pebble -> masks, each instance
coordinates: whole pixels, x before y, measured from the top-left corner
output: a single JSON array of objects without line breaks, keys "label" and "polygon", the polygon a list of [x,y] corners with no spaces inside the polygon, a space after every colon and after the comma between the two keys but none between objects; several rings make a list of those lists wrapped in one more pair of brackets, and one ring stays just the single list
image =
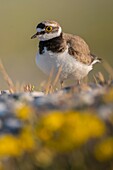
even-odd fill
[{"label": "pebble", "polygon": [[101,96],[103,96],[106,92],[106,88],[103,87],[99,85],[96,85],[90,84],[90,86],[83,86],[79,88],[67,87],[51,94],[46,95],[42,92],[35,91],[33,92],[27,92],[10,94],[8,90],[1,91],[0,94],[0,134],[5,133],[7,133],[18,134],[21,130],[23,126],[23,122],[16,117],[15,110],[22,106],[24,103],[31,106],[36,109],[38,114],[40,111],[44,111],[44,114],[46,111],[55,110],[67,110],[76,109],[74,110],[80,109],[87,108],[95,108],[97,114],[103,119],[107,119],[108,115],[112,113],[113,111],[113,105],[111,106],[108,104],[103,103]]}]

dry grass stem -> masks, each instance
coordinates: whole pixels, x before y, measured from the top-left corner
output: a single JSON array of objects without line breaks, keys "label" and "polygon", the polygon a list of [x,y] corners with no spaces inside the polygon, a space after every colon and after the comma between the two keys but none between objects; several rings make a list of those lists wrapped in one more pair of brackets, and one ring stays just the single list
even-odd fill
[{"label": "dry grass stem", "polygon": [[60,66],[58,70],[58,72],[53,82],[52,86],[53,86],[54,88],[57,83],[60,76],[62,70],[62,66]]},{"label": "dry grass stem", "polygon": [[101,72],[97,72],[99,73],[96,75],[97,80],[101,83],[104,84],[105,83],[105,79],[102,73]]},{"label": "dry grass stem", "polygon": [[108,62],[104,60],[103,64],[102,62],[104,69],[105,67],[105,70],[109,73],[112,78],[113,78],[113,69],[110,65],[109,63],[108,65]]},{"label": "dry grass stem", "polygon": [[45,88],[45,94],[47,94],[51,92],[52,88],[51,84],[54,70],[54,68],[52,66],[51,72],[50,72],[47,84]]},{"label": "dry grass stem", "polygon": [[98,84],[98,82],[94,74],[93,77],[96,84]]},{"label": "dry grass stem", "polygon": [[9,89],[10,92],[13,93],[16,91],[15,87],[13,82],[9,76],[1,60],[0,61],[0,69],[4,79],[8,85]]},{"label": "dry grass stem", "polygon": [[34,88],[34,86],[30,84],[25,85],[23,86],[24,92],[33,92]]}]

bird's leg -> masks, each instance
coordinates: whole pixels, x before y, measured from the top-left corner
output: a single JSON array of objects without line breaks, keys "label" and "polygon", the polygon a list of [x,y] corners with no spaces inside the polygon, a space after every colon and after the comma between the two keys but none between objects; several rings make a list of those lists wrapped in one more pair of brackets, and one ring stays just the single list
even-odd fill
[{"label": "bird's leg", "polygon": [[60,81],[61,89],[63,88],[63,81]]}]

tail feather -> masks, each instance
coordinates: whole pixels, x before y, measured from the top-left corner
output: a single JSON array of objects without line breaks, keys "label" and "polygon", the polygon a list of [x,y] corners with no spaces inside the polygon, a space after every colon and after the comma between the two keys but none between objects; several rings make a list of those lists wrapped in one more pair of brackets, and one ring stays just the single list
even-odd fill
[{"label": "tail feather", "polygon": [[102,59],[93,54],[91,54],[92,59],[92,63],[91,64],[93,65],[98,62],[101,63]]}]

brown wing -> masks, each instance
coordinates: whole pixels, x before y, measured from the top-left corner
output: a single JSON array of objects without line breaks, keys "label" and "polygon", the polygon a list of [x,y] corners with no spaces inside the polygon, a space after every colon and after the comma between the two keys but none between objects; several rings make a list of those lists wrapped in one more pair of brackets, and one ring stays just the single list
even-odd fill
[{"label": "brown wing", "polygon": [[70,55],[72,55],[75,59],[76,57],[76,60],[88,65],[93,61],[93,58],[91,54],[90,56],[90,51],[88,46],[84,40],[80,37],[75,35],[67,34],[68,33],[64,34],[66,33],[63,34],[64,40],[65,38],[68,45],[68,51]]}]

